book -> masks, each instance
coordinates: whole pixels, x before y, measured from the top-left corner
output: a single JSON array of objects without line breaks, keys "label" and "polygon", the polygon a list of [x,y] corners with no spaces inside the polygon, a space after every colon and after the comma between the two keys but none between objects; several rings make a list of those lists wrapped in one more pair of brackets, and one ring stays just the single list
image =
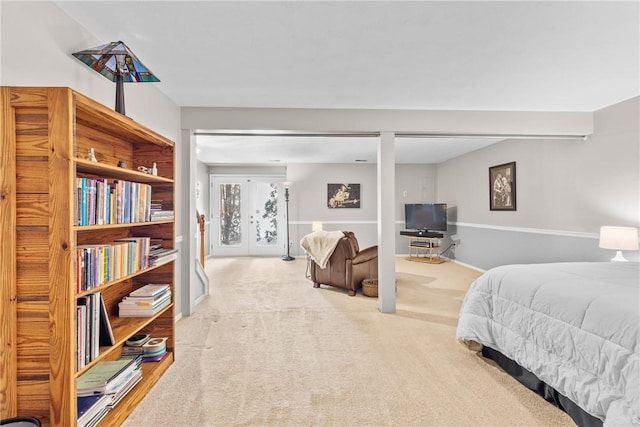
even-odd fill
[{"label": "book", "polygon": [[166,349],[166,345],[167,337],[157,337],[150,340],[142,346],[143,350],[142,358],[143,362],[153,362],[158,361],[165,357],[167,353]]},{"label": "book", "polygon": [[84,364],[88,363],[99,355],[99,330],[100,312],[99,301],[100,293],[83,296],[77,299],[77,306],[84,306],[83,313],[82,323],[77,325],[76,333],[82,335],[83,339],[84,348],[78,350],[84,352]]},{"label": "book", "polygon": [[152,257],[150,257],[150,265],[156,267],[160,266],[167,263],[177,259],[177,255],[176,253],[172,253],[172,254],[160,256]]},{"label": "book", "polygon": [[133,357],[142,356],[143,355],[143,351],[141,346],[130,346],[126,345],[122,347],[121,358],[129,358]]},{"label": "book", "polygon": [[115,345],[115,339],[109,318],[103,296],[100,296],[100,340],[100,345],[107,346],[111,346]]},{"label": "book", "polygon": [[87,333],[86,310],[86,306],[79,304],[76,307],[76,311],[77,315],[76,320],[76,362],[77,370],[82,369],[86,364],[86,357],[85,342]]},{"label": "book", "polygon": [[86,372],[76,379],[76,385],[78,396],[85,396],[95,394],[108,394],[114,392],[118,385],[118,381],[119,377],[126,375],[137,367],[136,359],[121,359],[113,361],[102,361],[93,366]]},{"label": "book", "polygon": [[170,290],[166,291],[157,297],[145,297],[127,296],[123,297],[120,305],[134,305],[143,307],[144,306],[156,306],[163,302],[167,299],[170,299],[172,294]]},{"label": "book", "polygon": [[108,406],[112,400],[109,395],[100,395],[83,396],[77,397],[77,427],[84,427],[97,424],[104,416],[108,410]]},{"label": "book", "polygon": [[111,402],[108,408],[112,408],[117,405],[128,392],[131,391],[136,384],[141,381],[142,377],[142,370],[136,368],[131,374],[122,385],[122,386],[117,392],[113,394]]},{"label": "book", "polygon": [[142,334],[137,334],[132,336],[128,339],[126,340],[125,344],[128,346],[136,347],[140,347],[151,339],[150,335],[149,334],[141,333]]},{"label": "book", "polygon": [[156,362],[161,360],[168,354],[165,349],[165,351],[163,351],[159,354],[155,355],[143,355],[143,362]]},{"label": "book", "polygon": [[144,344],[142,346],[145,353],[150,352],[152,352],[160,349],[164,349],[166,348],[166,344],[167,338],[165,337],[156,337],[158,338],[153,338]]},{"label": "book", "polygon": [[129,297],[150,297],[148,296],[155,297],[161,295],[170,289],[170,284],[148,284],[144,286],[129,293]]},{"label": "book", "polygon": [[142,346],[151,339],[150,334],[141,333],[133,336],[128,339],[122,349],[121,357],[129,357],[141,355],[144,353],[143,347]]},{"label": "book", "polygon": [[130,305],[119,303],[119,317],[149,317],[155,315],[161,311],[171,303],[171,299],[170,295],[162,301],[158,305],[150,306],[144,306]]}]

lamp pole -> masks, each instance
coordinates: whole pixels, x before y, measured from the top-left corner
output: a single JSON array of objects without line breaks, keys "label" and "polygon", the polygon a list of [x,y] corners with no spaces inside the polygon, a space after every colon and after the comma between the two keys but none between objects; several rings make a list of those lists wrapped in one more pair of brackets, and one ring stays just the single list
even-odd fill
[{"label": "lamp pole", "polygon": [[116,90],[115,107],[115,111],[119,112],[120,114],[125,115],[124,90],[124,60],[123,55],[116,55]]},{"label": "lamp pole", "polygon": [[285,192],[286,214],[286,221],[287,225],[286,242],[287,251],[286,255],[283,255],[282,258],[283,261],[290,261],[296,259],[290,255],[290,249],[289,226],[289,183],[285,183]]}]

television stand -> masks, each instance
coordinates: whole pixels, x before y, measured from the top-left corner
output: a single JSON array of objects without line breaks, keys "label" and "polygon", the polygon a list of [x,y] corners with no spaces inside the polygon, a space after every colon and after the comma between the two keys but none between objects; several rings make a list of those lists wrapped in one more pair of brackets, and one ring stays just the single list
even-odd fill
[{"label": "television stand", "polygon": [[418,237],[433,238],[437,238],[439,239],[445,237],[442,233],[425,230],[402,230],[401,232],[400,230],[400,235],[405,236]]},{"label": "television stand", "polygon": [[[405,234],[399,233],[410,240],[409,245],[409,255],[406,259],[410,261],[425,262],[423,263],[438,264],[446,262],[440,255],[440,239],[444,235],[437,233],[433,233],[441,235],[438,237],[431,237]],[[415,256],[413,253],[415,250]]]}]

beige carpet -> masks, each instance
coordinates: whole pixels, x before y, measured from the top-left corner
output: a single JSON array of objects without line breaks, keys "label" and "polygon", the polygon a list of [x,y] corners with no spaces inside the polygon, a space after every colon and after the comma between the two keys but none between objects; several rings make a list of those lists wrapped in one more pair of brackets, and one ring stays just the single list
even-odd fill
[{"label": "beige carpet", "polygon": [[326,287],[315,289],[305,276],[306,258],[300,258],[287,263],[277,258],[220,258],[207,260],[206,270],[211,280],[211,293],[197,308],[193,315],[178,322],[176,361],[124,424],[128,426],[506,426],[573,426],[571,419],[485,360],[458,343],[454,336],[458,312],[465,291],[478,272],[450,262],[432,265],[397,259],[397,313],[380,314],[377,299],[358,294],[350,298],[344,290]]}]

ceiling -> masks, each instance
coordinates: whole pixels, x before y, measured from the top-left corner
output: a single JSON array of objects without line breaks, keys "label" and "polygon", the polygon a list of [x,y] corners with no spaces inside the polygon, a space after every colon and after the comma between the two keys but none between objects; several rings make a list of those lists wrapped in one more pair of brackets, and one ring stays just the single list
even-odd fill
[{"label": "ceiling", "polygon": [[[122,39],[162,81],[154,84],[179,106],[220,107],[479,110],[510,111],[594,111],[640,94],[640,7],[638,1],[569,1],[565,2],[483,1],[254,1],[56,1],[61,8],[103,43]],[[218,163],[333,162],[376,161],[376,140],[360,139],[225,136],[208,138],[199,145],[201,161]],[[404,139],[398,140],[396,157],[400,163],[436,163],[491,144],[500,139]]]}]

